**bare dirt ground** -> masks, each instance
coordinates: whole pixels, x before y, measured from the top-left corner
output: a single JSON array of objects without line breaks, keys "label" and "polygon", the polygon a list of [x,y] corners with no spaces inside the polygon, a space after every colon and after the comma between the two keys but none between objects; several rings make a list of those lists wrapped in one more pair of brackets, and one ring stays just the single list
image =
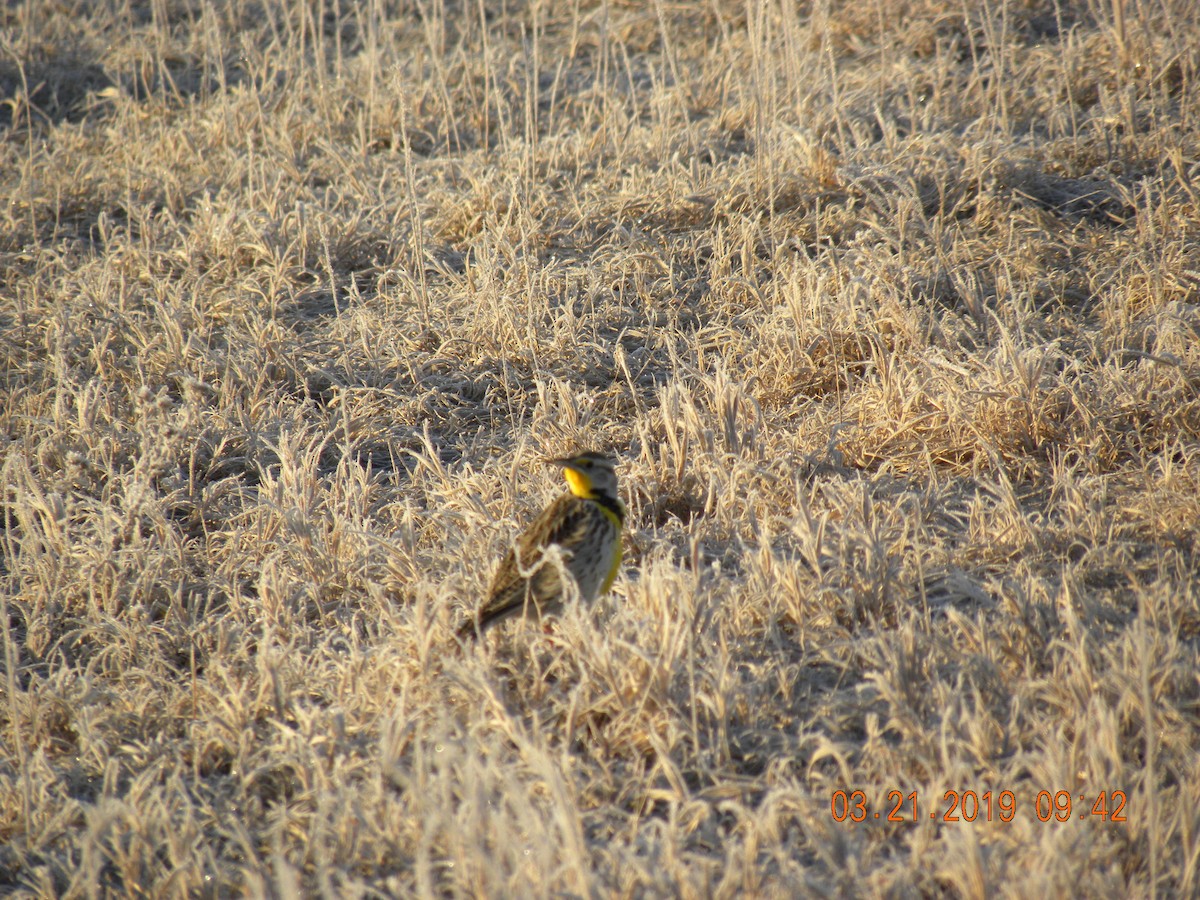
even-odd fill
[{"label": "bare dirt ground", "polygon": [[[1189,0],[598,2],[26,0],[0,10],[0,464],[4,485],[0,531],[0,891],[25,896],[1196,896],[1200,890],[1200,8]],[[452,640],[518,528],[562,488],[538,459],[583,447],[616,453],[630,517],[625,568],[609,598],[546,629],[516,622],[467,649]]]}]

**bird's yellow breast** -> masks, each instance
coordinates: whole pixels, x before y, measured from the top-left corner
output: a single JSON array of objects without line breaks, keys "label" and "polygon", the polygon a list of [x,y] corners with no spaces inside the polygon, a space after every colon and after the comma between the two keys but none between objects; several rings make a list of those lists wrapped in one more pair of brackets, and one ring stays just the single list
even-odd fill
[{"label": "bird's yellow breast", "polygon": [[616,545],[611,564],[609,569],[605,576],[600,589],[600,594],[603,595],[609,591],[619,571],[623,554],[622,541],[623,521],[621,516],[606,506],[600,504],[600,509],[615,529],[616,535],[615,539]]},{"label": "bird's yellow breast", "polygon": [[618,531],[617,544],[609,571],[606,575],[601,587],[600,594],[603,595],[609,591],[620,569],[623,554],[623,550],[621,542],[620,534]]}]

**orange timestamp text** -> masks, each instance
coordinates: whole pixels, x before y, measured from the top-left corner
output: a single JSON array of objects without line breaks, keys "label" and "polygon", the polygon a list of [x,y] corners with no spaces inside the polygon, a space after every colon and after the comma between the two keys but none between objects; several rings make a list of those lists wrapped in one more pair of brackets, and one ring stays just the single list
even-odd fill
[{"label": "orange timestamp text", "polygon": [[[830,806],[832,818],[838,822],[860,822],[875,820],[897,823],[916,822],[925,819],[944,822],[1011,822],[1018,814],[1020,804],[1014,791],[946,790],[939,802],[931,805],[922,804],[918,790],[905,793],[898,790],[888,791],[886,803],[880,808],[873,808],[866,791],[838,789],[832,793]],[[1101,791],[1096,794],[1075,793],[1065,790],[1054,791],[1042,790],[1032,797],[1032,813],[1041,822],[1091,818],[1119,823],[1126,822],[1127,795],[1123,790]]]}]

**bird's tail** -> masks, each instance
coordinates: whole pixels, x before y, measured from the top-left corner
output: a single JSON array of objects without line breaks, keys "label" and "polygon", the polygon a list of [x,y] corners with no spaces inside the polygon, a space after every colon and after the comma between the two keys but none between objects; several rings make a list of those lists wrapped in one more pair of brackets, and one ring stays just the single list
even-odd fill
[{"label": "bird's tail", "polygon": [[456,629],[455,634],[456,638],[461,642],[468,642],[476,640],[479,636],[482,630],[480,624],[473,616]]}]

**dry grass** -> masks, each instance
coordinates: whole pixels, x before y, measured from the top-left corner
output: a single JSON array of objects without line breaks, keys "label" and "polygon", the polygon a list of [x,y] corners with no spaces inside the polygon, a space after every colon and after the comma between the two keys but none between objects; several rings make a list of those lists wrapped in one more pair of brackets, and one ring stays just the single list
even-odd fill
[{"label": "dry grass", "polygon": [[[1,11],[0,326],[3,673],[0,708],[0,890],[33,895],[1042,896],[1195,896],[1200,890],[1200,84],[1200,11],[1188,0],[645,3],[243,2],[22,2]],[[449,638],[518,525],[559,489],[536,458],[586,445],[618,452],[632,518],[625,570],[610,601],[566,615],[552,634],[515,625],[464,653]],[[1033,799],[1039,791],[1127,792],[1126,820],[1038,821]],[[891,790],[919,794],[921,822],[834,822],[830,799],[837,789],[862,789],[875,812]],[[1014,821],[931,822],[947,790],[1015,792]]]}]

